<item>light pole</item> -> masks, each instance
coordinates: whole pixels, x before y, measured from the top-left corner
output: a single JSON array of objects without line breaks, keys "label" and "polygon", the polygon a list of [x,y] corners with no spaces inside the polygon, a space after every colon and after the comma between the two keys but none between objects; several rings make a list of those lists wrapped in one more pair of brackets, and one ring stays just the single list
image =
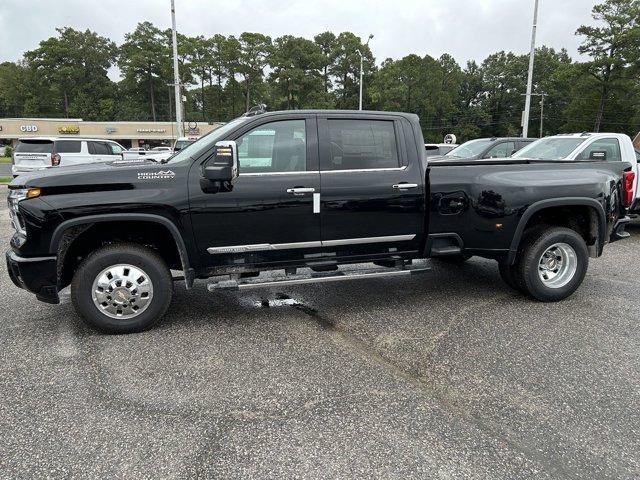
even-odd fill
[{"label": "light pole", "polygon": [[538,8],[538,0],[535,0],[534,7],[534,13],[532,30],[531,43],[527,84],[527,90],[525,102],[525,109],[523,114],[522,135],[524,139],[528,136],[528,127],[530,112],[531,97],[533,74],[535,51],[535,44],[537,24]]},{"label": "light pole", "polygon": [[[357,51],[360,56],[360,72],[359,93],[359,110],[363,110],[363,55],[359,48]],[[369,41],[374,38],[374,34],[370,34],[364,46],[368,46]]]},{"label": "light pole", "polygon": [[182,116],[182,110],[181,87],[178,68],[177,36],[176,30],[175,9],[175,4],[174,0],[171,0],[172,31],[173,62],[175,94],[175,105],[177,129],[178,137],[184,137],[184,128]]}]

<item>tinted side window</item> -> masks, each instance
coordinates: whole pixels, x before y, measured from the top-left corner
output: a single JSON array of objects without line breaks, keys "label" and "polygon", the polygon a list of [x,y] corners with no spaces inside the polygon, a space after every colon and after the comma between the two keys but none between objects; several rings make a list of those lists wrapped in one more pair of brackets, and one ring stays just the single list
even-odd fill
[{"label": "tinted side window", "polygon": [[515,142],[503,142],[496,145],[489,150],[484,156],[484,158],[506,158],[511,156],[516,149]]},{"label": "tinted side window", "polygon": [[305,120],[286,120],[268,123],[255,128],[241,137],[237,140],[239,165],[239,173],[245,173],[299,172],[306,170],[306,155],[307,145],[306,141]]},{"label": "tinted side window", "polygon": [[381,120],[353,120],[331,119],[328,122],[330,142],[330,157],[322,169],[331,170],[372,169],[385,168],[399,168],[399,162],[394,125],[393,121]]},{"label": "tinted side window", "polygon": [[57,141],[56,140],[55,149],[57,153],[81,153],[81,141],[67,140],[61,140]]},{"label": "tinted side window", "polygon": [[607,161],[621,161],[622,158],[620,146],[618,140],[614,138],[605,138],[596,141],[586,147],[576,158],[579,160],[590,160],[593,152],[605,152]]},{"label": "tinted side window", "polygon": [[89,153],[93,155],[110,155],[112,154],[111,150],[107,144],[103,142],[87,142],[88,144]]}]

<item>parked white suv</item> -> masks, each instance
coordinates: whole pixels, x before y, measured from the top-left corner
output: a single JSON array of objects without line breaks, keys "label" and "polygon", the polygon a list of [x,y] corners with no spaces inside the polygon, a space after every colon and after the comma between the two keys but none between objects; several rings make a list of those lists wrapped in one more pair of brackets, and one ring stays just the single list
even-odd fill
[{"label": "parked white suv", "polygon": [[116,142],[109,140],[81,138],[38,137],[20,139],[13,153],[12,173],[14,177],[24,173],[46,168],[121,160],[124,147]]}]

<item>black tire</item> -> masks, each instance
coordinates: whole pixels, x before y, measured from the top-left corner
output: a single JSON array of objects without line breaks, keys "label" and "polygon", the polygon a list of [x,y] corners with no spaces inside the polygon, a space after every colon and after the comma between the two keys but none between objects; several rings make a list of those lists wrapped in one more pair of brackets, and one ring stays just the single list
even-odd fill
[{"label": "black tire", "polygon": [[[580,286],[585,277],[589,262],[588,248],[583,238],[574,230],[563,227],[548,227],[537,231],[533,234],[526,235],[520,250],[516,271],[516,281],[520,283],[529,295],[540,301],[549,302],[559,301],[568,297]],[[543,253],[555,244],[568,244],[575,254],[576,267],[575,271],[566,284],[553,288],[546,285],[540,277],[539,272],[539,263]]]},{"label": "black tire", "polygon": [[469,254],[462,254],[460,255],[450,255],[444,256],[432,257],[432,260],[443,263],[450,264],[463,264],[473,256]]},{"label": "black tire", "polygon": [[[170,271],[163,259],[153,250],[134,244],[121,243],[103,247],[93,252],[86,258],[82,262],[76,271],[71,284],[71,297],[75,309],[88,325],[100,331],[107,333],[120,334],[138,332],[148,329],[152,326],[165,314],[171,301],[173,289],[173,283]],[[112,318],[99,309],[93,301],[93,282],[101,272],[112,265],[125,264],[137,267],[144,271],[148,276],[153,288],[153,294],[144,310],[131,318]]]},{"label": "black tire", "polygon": [[499,262],[499,272],[504,282],[513,289],[523,294],[528,295],[527,289],[519,273],[520,266],[523,250],[523,246],[527,245],[530,238],[538,238],[547,230],[552,227],[544,224],[540,224],[526,230],[523,234],[516,258],[513,265],[509,265],[504,262]]}]

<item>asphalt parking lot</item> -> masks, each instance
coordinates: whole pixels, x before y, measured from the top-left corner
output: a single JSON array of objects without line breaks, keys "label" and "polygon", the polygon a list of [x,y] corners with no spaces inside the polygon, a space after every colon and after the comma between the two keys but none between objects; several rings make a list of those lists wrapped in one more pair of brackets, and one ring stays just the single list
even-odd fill
[{"label": "asphalt parking lot", "polygon": [[[209,294],[203,281],[190,294],[178,283],[170,312],[153,331],[127,336],[101,336],[83,326],[66,296],[60,306],[45,305],[11,284],[3,261],[0,273],[3,301],[0,337],[0,477],[169,478],[501,478],[640,478],[640,299],[637,293],[640,274],[640,227],[635,227],[632,238],[608,247],[603,258],[592,261],[584,286],[571,298],[558,304],[539,304],[510,291],[500,280],[495,262],[473,259],[463,266],[434,266],[433,273],[409,278],[291,287],[244,293]],[[1,191],[0,240],[6,248],[11,231],[4,195]]]}]

